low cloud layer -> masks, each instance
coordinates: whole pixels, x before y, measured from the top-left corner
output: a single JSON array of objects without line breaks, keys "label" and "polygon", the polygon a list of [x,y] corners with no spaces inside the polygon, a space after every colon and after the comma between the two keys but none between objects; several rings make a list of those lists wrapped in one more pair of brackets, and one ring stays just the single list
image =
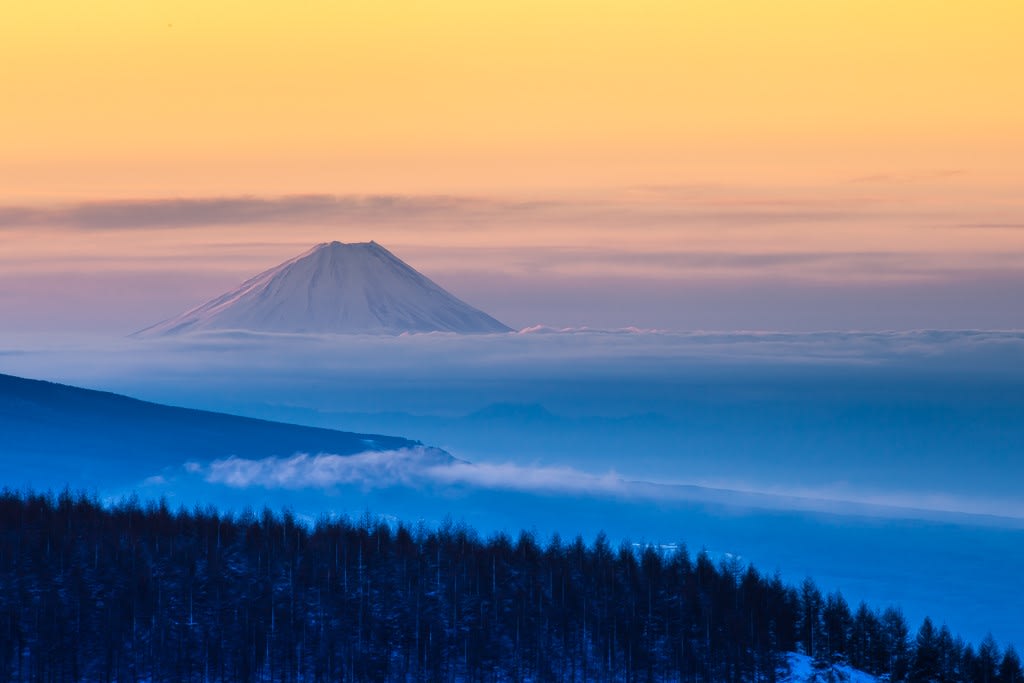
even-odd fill
[{"label": "low cloud layer", "polygon": [[606,329],[532,326],[510,334],[468,336],[440,333],[393,336],[312,334],[280,334],[228,331],[152,340],[102,337],[75,339],[40,335],[0,335],[0,353],[8,354],[5,369],[12,374],[86,382],[103,377],[109,382],[149,376],[151,382],[170,373],[181,383],[214,381],[232,385],[266,381],[302,384],[303,393],[321,385],[338,387],[360,378],[365,389],[424,381],[439,387],[485,378],[489,380],[577,380],[654,376],[678,380],[710,372],[725,378],[730,368],[746,371],[805,368],[822,369],[876,368],[898,372],[932,372],[947,375],[997,374],[1007,379],[1024,377],[1024,330],[926,330],[879,332],[826,331],[802,333],[749,331],[680,333],[638,328]]},{"label": "low cloud layer", "polygon": [[370,451],[350,456],[297,454],[288,458],[269,458],[254,460],[235,457],[216,461],[206,466],[191,462],[185,465],[186,472],[201,473],[207,482],[227,485],[236,488],[247,488],[257,486],[269,489],[302,489],[306,488],[329,489],[342,485],[356,484],[369,488],[376,488],[400,485],[410,486],[422,484],[422,479],[436,467],[443,467],[451,458],[443,452],[428,447],[395,451]]},{"label": "low cloud layer", "polygon": [[298,490],[311,489],[333,492],[343,486],[356,486],[365,491],[393,487],[420,489],[463,489],[513,492],[531,495],[608,498],[655,504],[698,504],[736,508],[815,512],[861,516],[963,521],[970,516],[974,522],[1024,528],[1024,506],[1006,501],[981,501],[942,495],[912,494],[863,495],[847,499],[823,490],[789,490],[755,491],[716,486],[651,482],[628,480],[613,471],[597,474],[566,466],[525,465],[514,463],[471,463],[454,459],[438,449],[422,447],[392,451],[372,451],[350,456],[297,454],[286,458],[249,459],[234,457],[206,464],[186,463],[185,472],[202,477],[207,483],[225,485],[237,489]]},{"label": "low cloud layer", "polygon": [[[478,466],[418,472],[434,485],[510,486],[529,481],[536,488],[639,493],[635,483],[627,487],[608,472],[632,481],[683,482],[782,494],[815,493],[835,484],[834,498],[868,500],[884,486],[894,505],[913,500],[946,509],[980,509],[922,499],[936,492],[967,499],[1018,499],[1022,464],[1012,456],[1024,441],[1022,386],[1024,379],[1024,332],[963,330],[871,333],[670,333],[640,330],[535,330],[473,337],[434,333],[396,337],[222,333],[154,340],[0,338],[0,372],[112,391],[162,403],[357,432],[404,436],[441,448]],[[285,487],[316,481],[381,481],[409,483],[409,469],[370,455],[363,460],[232,463],[219,470],[220,481],[263,480]],[[573,469],[536,469],[535,462]]]},{"label": "low cloud layer", "polygon": [[297,454],[287,458],[274,457],[256,460],[235,457],[215,461],[207,465],[189,463],[185,465],[186,472],[201,475],[207,483],[222,484],[235,488],[298,489],[331,490],[343,485],[355,485],[368,489],[402,486],[416,488],[440,486],[467,486],[475,488],[564,495],[611,495],[621,497],[633,497],[639,492],[613,472],[602,475],[589,474],[570,467],[525,466],[514,464],[474,464],[454,459],[439,449],[419,447],[394,451],[370,451],[350,456]]}]

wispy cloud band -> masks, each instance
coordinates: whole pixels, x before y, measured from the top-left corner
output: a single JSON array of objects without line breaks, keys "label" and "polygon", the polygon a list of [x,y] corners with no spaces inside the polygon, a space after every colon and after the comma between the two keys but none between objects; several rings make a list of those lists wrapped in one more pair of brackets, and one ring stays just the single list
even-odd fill
[{"label": "wispy cloud band", "polygon": [[461,221],[501,221],[507,223],[549,221],[595,225],[635,226],[642,225],[704,224],[713,226],[801,223],[832,223],[855,219],[883,220],[897,216],[940,218],[943,213],[872,197],[850,196],[790,195],[748,196],[741,192],[722,188],[693,195],[660,194],[638,196],[630,192],[614,192],[562,198],[506,198],[489,196],[378,194],[303,194],[272,196],[249,195],[163,198],[112,199],[40,205],[0,205],[0,228],[42,226],[89,230],[186,228],[196,226],[233,226],[281,223],[313,225],[327,222],[378,223],[430,219],[446,219],[452,228]]},{"label": "wispy cloud band", "polygon": [[273,457],[255,460],[233,457],[207,464],[187,463],[185,470],[201,476],[206,482],[241,489],[255,488],[295,490],[312,489],[331,491],[342,486],[357,486],[367,490],[396,487],[419,489],[452,488],[523,493],[534,495],[606,498],[660,504],[695,504],[760,509],[819,512],[880,517],[951,519],[964,515],[995,517],[981,522],[1015,526],[1024,526],[1024,507],[997,500],[978,501],[937,494],[888,494],[849,496],[831,495],[826,491],[791,490],[756,491],[725,487],[627,480],[612,470],[598,475],[567,466],[524,465],[515,463],[470,463],[452,458],[438,449],[421,447],[391,451],[372,451],[350,456],[297,454],[287,458]]},{"label": "wispy cloud band", "polygon": [[255,196],[97,201],[57,206],[0,206],[0,227],[48,226],[89,230],[159,228],[180,228],[204,226],[246,225],[278,222],[340,220],[368,222],[469,210],[482,203],[471,199],[439,196],[361,195],[346,196],[313,194],[275,197],[259,197]]}]

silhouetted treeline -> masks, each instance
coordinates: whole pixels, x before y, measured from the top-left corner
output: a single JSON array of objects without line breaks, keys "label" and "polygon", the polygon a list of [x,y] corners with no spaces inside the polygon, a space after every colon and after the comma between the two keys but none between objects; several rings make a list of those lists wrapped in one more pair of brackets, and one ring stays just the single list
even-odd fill
[{"label": "silhouetted treeline", "polygon": [[774,681],[788,651],[807,652],[823,670],[837,661],[898,681],[963,681],[973,683],[1022,683],[1020,662],[1011,648],[1002,653],[990,637],[974,649],[927,620],[913,638],[899,610],[850,609],[840,594],[823,595],[809,579],[796,589],[731,559],[714,563],[707,554],[624,545],[613,549],[602,535],[589,546],[579,539],[541,544],[529,533],[483,539],[466,526],[446,524],[435,530],[369,519],[327,519],[308,527],[288,513],[225,515],[211,509],[171,511],[166,504],[129,501],[109,508],[86,496],[7,493],[0,494],[0,681],[668,681]]}]

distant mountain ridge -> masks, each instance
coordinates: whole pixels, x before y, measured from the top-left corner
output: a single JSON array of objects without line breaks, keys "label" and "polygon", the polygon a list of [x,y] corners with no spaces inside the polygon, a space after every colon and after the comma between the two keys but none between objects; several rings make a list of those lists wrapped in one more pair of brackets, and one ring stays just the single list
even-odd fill
[{"label": "distant mountain ridge", "polygon": [[0,486],[49,485],[61,486],[68,481],[90,480],[108,487],[113,481],[136,482],[166,467],[178,467],[187,461],[233,457],[259,458],[274,456],[287,457],[297,453],[349,455],[369,451],[386,451],[421,446],[420,442],[398,437],[354,433],[282,423],[199,410],[166,406],[111,393],[0,374]]},{"label": "distant mountain ridge", "polygon": [[509,333],[510,328],[489,315],[460,300],[414,269],[376,242],[346,243],[335,242],[318,244],[308,251],[252,278],[236,288],[198,307],[135,333],[139,337],[163,336],[211,330],[244,330],[285,333],[395,334],[425,332],[448,332],[464,334]]}]

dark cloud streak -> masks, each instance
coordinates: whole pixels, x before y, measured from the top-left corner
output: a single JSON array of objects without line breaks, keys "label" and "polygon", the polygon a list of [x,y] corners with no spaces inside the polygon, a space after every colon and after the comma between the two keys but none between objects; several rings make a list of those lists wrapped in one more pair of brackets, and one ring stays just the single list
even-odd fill
[{"label": "dark cloud streak", "polygon": [[24,227],[31,226],[64,227],[88,230],[148,228],[182,228],[217,225],[239,225],[295,221],[349,220],[364,222],[386,221],[401,217],[420,217],[468,210],[482,202],[472,200],[442,196],[424,197],[410,197],[394,195],[350,196],[319,195],[294,195],[275,198],[237,197],[194,198],[93,202],[53,207],[0,207],[0,227]]},{"label": "dark cloud streak", "polygon": [[395,222],[444,221],[477,225],[482,221],[518,222],[527,219],[537,222],[567,221],[579,224],[634,226],[661,224],[753,225],[798,222],[834,223],[855,218],[883,218],[887,215],[866,209],[864,205],[822,205],[821,201],[743,202],[728,199],[710,200],[697,205],[640,205],[609,200],[519,201],[454,196],[354,195],[309,194],[272,197],[255,196],[101,201],[51,206],[0,206],[0,228],[41,227],[92,230],[159,229],[284,223],[311,224],[324,222],[373,224]]}]

